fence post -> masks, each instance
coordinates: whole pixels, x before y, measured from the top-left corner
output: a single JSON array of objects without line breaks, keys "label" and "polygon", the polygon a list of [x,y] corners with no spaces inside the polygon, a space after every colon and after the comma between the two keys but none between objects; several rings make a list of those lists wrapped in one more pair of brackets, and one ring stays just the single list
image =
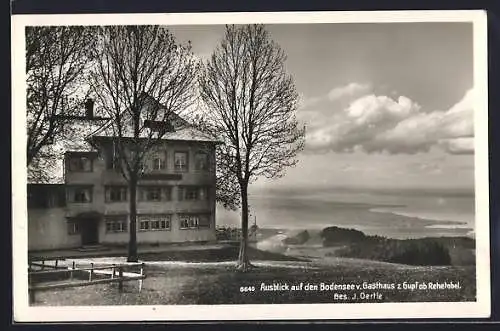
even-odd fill
[{"label": "fence post", "polygon": [[140,270],[140,274],[141,278],[139,280],[139,292],[141,292],[143,284],[143,279],[142,277],[144,273],[144,269],[145,263],[142,263],[141,266]]},{"label": "fence post", "polygon": [[75,261],[72,261],[72,266],[70,274],[70,280],[74,279],[73,278],[73,271],[75,268]]},{"label": "fence post", "polygon": [[58,267],[58,260],[56,257],[55,264],[55,269],[59,268]]},{"label": "fence post", "polygon": [[120,265],[119,268],[119,279],[118,288],[120,293],[123,292],[123,266]]},{"label": "fence post", "polygon": [[93,262],[89,263],[91,264],[91,269],[89,273],[89,281],[92,281],[93,272],[94,264]]}]

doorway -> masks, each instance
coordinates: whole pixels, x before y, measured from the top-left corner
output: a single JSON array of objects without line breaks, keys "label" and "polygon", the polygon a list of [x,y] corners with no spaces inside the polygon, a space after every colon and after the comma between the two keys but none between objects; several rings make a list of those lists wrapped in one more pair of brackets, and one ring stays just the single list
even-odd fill
[{"label": "doorway", "polygon": [[81,234],[81,240],[82,246],[94,245],[98,244],[99,240],[98,229],[98,218],[92,217],[87,218],[82,218],[79,223]]}]

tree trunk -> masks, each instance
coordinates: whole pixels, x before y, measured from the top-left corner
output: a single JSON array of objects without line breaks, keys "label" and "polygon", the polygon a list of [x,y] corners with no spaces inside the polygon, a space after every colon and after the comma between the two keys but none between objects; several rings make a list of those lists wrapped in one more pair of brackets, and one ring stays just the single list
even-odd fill
[{"label": "tree trunk", "polygon": [[137,184],[138,180],[136,175],[132,175],[129,182],[130,197],[129,204],[129,213],[130,221],[129,234],[128,257],[127,262],[138,262],[137,243],[137,237],[136,233],[137,229],[136,223],[137,219],[137,201],[136,197],[137,195]]},{"label": "tree trunk", "polygon": [[251,266],[248,256],[248,215],[249,211],[248,204],[248,183],[244,183],[240,185],[240,189],[242,202],[242,232],[237,268],[242,271],[247,271]]}]

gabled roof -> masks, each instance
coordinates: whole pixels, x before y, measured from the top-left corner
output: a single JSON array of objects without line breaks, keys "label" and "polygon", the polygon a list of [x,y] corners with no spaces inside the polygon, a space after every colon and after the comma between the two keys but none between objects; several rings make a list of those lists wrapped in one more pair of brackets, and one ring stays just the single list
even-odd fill
[{"label": "gabled roof", "polygon": [[[75,121],[71,125],[72,138],[63,140],[56,141],[53,145],[48,147],[56,151],[55,154],[59,155],[59,160],[50,166],[50,170],[52,177],[48,180],[43,182],[35,182],[38,184],[60,184],[64,183],[63,170],[63,159],[65,154],[69,152],[93,152],[97,150],[89,142],[96,138],[114,138],[112,124],[112,120],[101,118],[94,120],[81,118],[83,119]],[[161,136],[161,140],[214,143],[222,143],[218,139],[200,130],[177,114],[171,113],[169,116],[169,121],[172,125],[173,129],[166,132]],[[130,125],[123,136],[125,137],[133,137]],[[149,129],[145,129],[141,134],[144,138],[149,136]],[[152,98],[147,96],[151,102],[157,102]],[[29,181],[30,184],[36,184],[32,181]]]},{"label": "gabled roof", "polygon": [[[148,128],[144,125],[147,121],[152,122],[156,121],[149,119],[145,116],[141,116],[141,130],[139,134],[139,138],[159,137],[163,140],[188,141],[194,141],[220,143],[220,140],[198,129],[180,116],[174,112],[170,112],[165,119],[161,119],[158,123],[171,126],[171,129],[158,136],[154,129]],[[87,136],[87,138],[94,137],[112,137],[116,136],[113,129],[113,121],[109,120],[106,124]],[[124,126],[122,129],[122,137],[127,138],[134,138],[133,125],[130,113],[124,111]],[[147,111],[143,111],[144,108],[149,106],[153,103],[161,108],[166,109],[165,107],[149,96],[145,95],[146,100],[145,105],[141,111],[141,115],[147,113]]]},{"label": "gabled roof", "polygon": [[[187,126],[174,129],[174,131],[169,131],[162,134],[160,138],[162,140],[203,142],[220,143],[220,141],[213,137],[205,133],[191,125],[187,125]],[[115,137],[115,136],[110,128],[106,128],[102,130],[91,135],[88,135],[87,139],[96,138],[103,138],[101,137],[111,138]],[[149,128],[141,132],[139,138],[149,138]],[[128,138],[133,138],[133,134],[130,132],[125,132],[121,137]]]}]

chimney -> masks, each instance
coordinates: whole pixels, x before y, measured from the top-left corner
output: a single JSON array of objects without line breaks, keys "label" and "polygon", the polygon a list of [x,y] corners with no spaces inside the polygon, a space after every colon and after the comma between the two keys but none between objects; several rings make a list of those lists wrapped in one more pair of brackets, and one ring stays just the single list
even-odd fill
[{"label": "chimney", "polygon": [[85,102],[86,117],[89,119],[95,118],[94,117],[94,100],[89,98]]}]

